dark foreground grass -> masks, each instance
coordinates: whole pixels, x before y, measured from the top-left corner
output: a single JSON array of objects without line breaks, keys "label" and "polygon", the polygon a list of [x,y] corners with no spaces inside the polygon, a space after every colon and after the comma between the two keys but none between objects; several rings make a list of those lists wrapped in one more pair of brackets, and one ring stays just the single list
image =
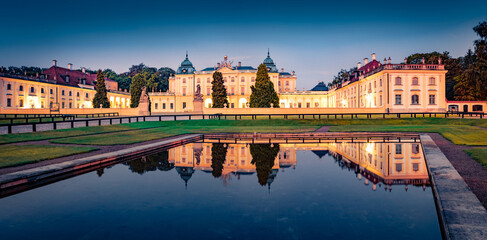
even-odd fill
[{"label": "dark foreground grass", "polygon": [[72,155],[97,150],[97,148],[89,147],[62,146],[46,145],[9,145],[7,146],[0,146],[0,168],[10,166],[20,165],[30,163],[51,159]]},{"label": "dark foreground grass", "polygon": [[471,149],[463,150],[482,165],[487,168],[487,148],[472,148]]}]

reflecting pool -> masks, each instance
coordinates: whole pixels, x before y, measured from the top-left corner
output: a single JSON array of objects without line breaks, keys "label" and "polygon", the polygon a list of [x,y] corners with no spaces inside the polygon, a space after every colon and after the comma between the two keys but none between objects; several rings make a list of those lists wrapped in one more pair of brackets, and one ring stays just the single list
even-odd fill
[{"label": "reflecting pool", "polygon": [[48,238],[61,239],[133,239],[137,238],[154,239],[374,239],[442,239],[429,179],[420,143],[389,142],[284,144],[214,143],[201,143],[188,144],[71,178],[0,199],[0,239]]}]

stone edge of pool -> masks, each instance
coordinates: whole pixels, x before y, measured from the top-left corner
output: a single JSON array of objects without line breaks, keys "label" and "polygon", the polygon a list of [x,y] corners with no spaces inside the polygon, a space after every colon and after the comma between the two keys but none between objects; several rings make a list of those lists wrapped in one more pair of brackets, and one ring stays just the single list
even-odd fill
[{"label": "stone edge of pool", "polygon": [[421,143],[423,147],[423,152],[430,175],[432,183],[432,188],[437,208],[440,224],[447,239],[485,239],[487,236],[487,211],[451,163],[428,134],[420,134]]},{"label": "stone edge of pool", "polygon": [[116,162],[122,159],[127,158],[141,154],[157,149],[181,145],[203,139],[203,134],[187,134],[175,138],[167,139],[153,143],[147,144],[140,146],[132,147],[125,149],[86,157],[74,160],[64,162],[15,172],[2,175],[0,175],[0,190],[14,187],[25,184],[34,183],[43,179],[50,178],[93,167]]}]

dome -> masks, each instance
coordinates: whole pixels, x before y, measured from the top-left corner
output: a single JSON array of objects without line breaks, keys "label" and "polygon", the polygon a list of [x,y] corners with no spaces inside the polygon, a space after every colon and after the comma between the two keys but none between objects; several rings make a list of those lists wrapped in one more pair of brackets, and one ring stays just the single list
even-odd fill
[{"label": "dome", "polygon": [[186,53],[186,57],[182,62],[180,66],[177,71],[177,74],[191,74],[195,72],[195,68],[194,68],[192,63],[191,62],[188,58],[188,53]]},{"label": "dome", "polygon": [[263,64],[267,66],[268,72],[278,72],[278,70],[274,62],[270,56],[269,49],[268,52],[267,58],[264,59]]}]

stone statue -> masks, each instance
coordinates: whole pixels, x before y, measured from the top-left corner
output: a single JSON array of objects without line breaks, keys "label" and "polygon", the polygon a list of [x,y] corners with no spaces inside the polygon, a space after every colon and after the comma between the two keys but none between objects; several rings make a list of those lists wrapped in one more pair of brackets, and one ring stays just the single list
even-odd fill
[{"label": "stone statue", "polygon": [[148,96],[146,92],[146,88],[145,85],[142,89],[142,92],[140,97],[139,104],[142,103],[148,103],[149,101],[149,100]]},{"label": "stone statue", "polygon": [[149,107],[149,97],[146,92],[146,87],[143,87],[142,90],[141,95],[139,101],[138,110],[139,108],[139,115],[146,116],[146,115],[150,115]]},{"label": "stone statue", "polygon": [[203,101],[203,95],[201,93],[201,88],[199,84],[196,86],[196,90],[194,96],[194,100],[197,101]]}]

